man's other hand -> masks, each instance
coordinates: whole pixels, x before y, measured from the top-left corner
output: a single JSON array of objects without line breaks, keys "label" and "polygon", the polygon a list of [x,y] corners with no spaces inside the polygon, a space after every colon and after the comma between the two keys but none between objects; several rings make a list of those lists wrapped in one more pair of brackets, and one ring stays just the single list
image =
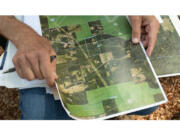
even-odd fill
[{"label": "man's other hand", "polygon": [[151,56],[152,50],[153,52],[154,46],[156,41],[159,28],[159,23],[157,19],[153,16],[129,16],[131,22],[132,28],[132,42],[135,44],[139,43],[140,39],[141,40],[143,44],[146,49],[147,55],[150,56]]}]

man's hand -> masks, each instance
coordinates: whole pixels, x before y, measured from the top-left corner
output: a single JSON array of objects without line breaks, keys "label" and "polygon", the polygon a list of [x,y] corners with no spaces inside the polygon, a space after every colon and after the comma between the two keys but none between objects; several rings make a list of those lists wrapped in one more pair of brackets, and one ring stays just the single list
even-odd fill
[{"label": "man's hand", "polygon": [[56,79],[58,78],[56,74],[56,60],[53,60],[51,64],[50,60],[50,56],[53,55],[53,56],[57,54],[55,52],[52,48],[48,40],[38,35],[34,35],[26,37],[25,35],[23,41],[19,41],[19,43],[15,43],[20,45],[16,48],[18,49],[14,57],[13,58],[13,63],[19,76],[22,78],[24,78],[30,81],[36,79],[43,80],[41,79],[46,79],[47,82],[49,86],[53,86]]},{"label": "man's hand", "polygon": [[154,46],[156,41],[159,28],[159,23],[157,19],[153,16],[129,16],[131,22],[132,28],[132,42],[135,44],[139,43],[140,39],[141,40],[144,46],[147,50],[146,51],[148,56],[151,56],[152,50],[153,52]]},{"label": "man's hand", "polygon": [[58,77],[56,73],[56,60],[53,60],[51,64],[50,60],[50,56],[55,55],[56,55],[55,51],[52,48],[49,41],[43,37],[39,36],[36,32],[26,25],[15,19],[14,17],[10,16],[0,16],[0,33],[13,42],[17,49],[17,51],[14,57],[13,58],[13,63],[19,76],[22,78],[29,80],[39,79],[40,80],[45,79],[47,83],[50,87],[53,87],[55,81]]}]

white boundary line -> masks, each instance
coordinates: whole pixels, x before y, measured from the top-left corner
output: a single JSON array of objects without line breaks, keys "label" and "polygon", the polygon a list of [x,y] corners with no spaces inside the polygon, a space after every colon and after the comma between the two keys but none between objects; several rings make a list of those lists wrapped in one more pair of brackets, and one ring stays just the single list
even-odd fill
[{"label": "white boundary line", "polygon": [[162,75],[158,75],[158,78],[171,77],[176,76],[180,76],[180,73],[174,73],[172,74],[168,74]]},{"label": "white boundary line", "polygon": [[172,15],[168,17],[170,18],[170,19],[176,30],[176,31],[180,37],[180,21],[177,15],[175,16],[176,15]]},{"label": "white boundary line", "polygon": [[160,15],[155,15],[156,19],[158,20],[160,24],[163,23],[163,20]]}]

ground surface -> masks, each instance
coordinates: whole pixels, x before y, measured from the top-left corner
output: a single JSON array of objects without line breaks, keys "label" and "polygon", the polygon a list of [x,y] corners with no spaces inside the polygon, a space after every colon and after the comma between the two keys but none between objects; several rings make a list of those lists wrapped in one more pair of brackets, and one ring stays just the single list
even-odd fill
[{"label": "ground surface", "polygon": [[21,112],[19,108],[19,94],[17,89],[9,89],[1,87],[0,90],[0,119],[3,120],[9,120],[20,119]]},{"label": "ground surface", "polygon": [[[144,116],[134,116],[136,115],[130,116],[124,115],[116,118],[114,119],[125,120],[163,120],[180,119],[180,76],[176,77],[166,78],[160,79],[160,80],[163,87],[166,93],[169,100],[166,104],[161,105],[155,112],[150,115]],[[18,89],[8,89],[0,87],[0,118],[1,120],[5,120],[20,119],[21,111],[20,113],[19,104],[19,94],[17,90]]]}]

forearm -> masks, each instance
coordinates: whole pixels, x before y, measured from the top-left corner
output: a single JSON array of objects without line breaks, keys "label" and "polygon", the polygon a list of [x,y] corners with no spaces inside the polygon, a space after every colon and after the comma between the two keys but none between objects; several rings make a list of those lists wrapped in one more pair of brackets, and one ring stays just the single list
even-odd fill
[{"label": "forearm", "polygon": [[13,16],[0,16],[0,34],[2,35],[13,42],[16,47],[19,48],[24,40],[25,36],[28,37],[26,36],[32,37],[37,36],[37,33],[28,26],[18,20]]}]

